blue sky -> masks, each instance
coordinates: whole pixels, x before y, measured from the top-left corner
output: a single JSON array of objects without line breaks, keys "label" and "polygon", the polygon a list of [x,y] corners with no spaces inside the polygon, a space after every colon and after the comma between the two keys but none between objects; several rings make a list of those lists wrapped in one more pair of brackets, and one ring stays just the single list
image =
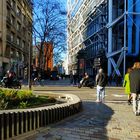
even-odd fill
[{"label": "blue sky", "polygon": [[[62,8],[63,9],[65,8],[66,9],[67,8],[67,0],[58,0],[61,4],[63,8]],[[61,55],[63,59],[65,58],[65,54],[66,54],[65,52],[63,53],[62,51]],[[35,37],[35,39],[33,39],[37,41],[40,42],[40,41],[37,40],[40,40],[40,37]],[[40,12],[38,11],[38,7],[35,6],[35,11],[38,11],[37,13],[39,14]],[[40,30],[41,31],[39,27],[41,26],[37,27],[38,24],[37,24],[37,22],[35,22],[36,24],[35,26],[37,27],[37,30]],[[35,4],[39,1],[42,3],[42,1],[41,0],[34,0]],[[64,45],[59,43],[59,46],[61,46],[61,45],[64,46]],[[67,47],[66,45],[67,43],[64,42],[66,47]],[[57,49],[55,49],[57,51]],[[39,12],[39,13],[38,12]],[[60,50],[60,49],[59,50]]]},{"label": "blue sky", "polygon": [[67,6],[67,0],[59,0],[66,6]]}]

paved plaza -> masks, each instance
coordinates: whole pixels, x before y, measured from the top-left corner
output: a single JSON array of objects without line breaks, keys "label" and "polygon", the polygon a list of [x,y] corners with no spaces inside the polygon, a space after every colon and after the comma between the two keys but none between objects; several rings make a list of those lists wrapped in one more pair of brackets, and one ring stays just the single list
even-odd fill
[{"label": "paved plaza", "polygon": [[74,94],[80,97],[82,101],[83,105],[83,111],[62,121],[57,123],[57,124],[50,125],[45,128],[42,128],[38,130],[30,135],[23,138],[25,140],[139,140],[140,138],[140,116],[135,116],[132,111],[132,106],[127,104],[127,97],[124,93],[124,89],[120,87],[107,87],[106,90],[106,100],[104,104],[95,102],[96,98],[96,88],[92,89],[88,88],[83,88],[79,89],[70,85],[65,81],[58,81],[62,84],[49,84],[45,86],[39,87],[41,86],[34,86],[33,88],[36,92],[34,93],[41,93],[45,95],[45,93],[63,93]]}]

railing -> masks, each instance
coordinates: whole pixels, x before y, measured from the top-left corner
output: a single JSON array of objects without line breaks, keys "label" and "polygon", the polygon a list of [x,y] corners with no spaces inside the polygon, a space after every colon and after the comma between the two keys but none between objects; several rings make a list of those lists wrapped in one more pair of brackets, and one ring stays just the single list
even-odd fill
[{"label": "railing", "polygon": [[16,136],[23,134],[27,132],[32,131],[38,128],[47,126],[48,125],[59,121],[80,111],[82,107],[82,104],[80,100],[77,96],[73,95],[61,95],[64,96],[62,97],[67,99],[67,102],[62,104],[58,104],[51,106],[36,108],[30,109],[14,110],[0,111],[0,140],[3,140],[15,137]]}]

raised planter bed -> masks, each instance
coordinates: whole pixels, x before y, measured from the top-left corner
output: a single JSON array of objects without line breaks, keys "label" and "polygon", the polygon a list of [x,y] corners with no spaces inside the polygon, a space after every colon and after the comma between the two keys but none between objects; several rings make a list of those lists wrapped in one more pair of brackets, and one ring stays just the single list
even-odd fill
[{"label": "raised planter bed", "polygon": [[22,134],[36,129],[42,127],[44,127],[48,125],[59,121],[74,114],[78,113],[82,109],[82,105],[81,101],[76,95],[66,94],[53,94],[53,96],[55,95],[59,101],[64,102],[61,104],[56,104],[51,106],[47,106],[29,109],[22,109],[8,110],[4,110],[0,111],[0,140],[3,140],[11,138]]}]

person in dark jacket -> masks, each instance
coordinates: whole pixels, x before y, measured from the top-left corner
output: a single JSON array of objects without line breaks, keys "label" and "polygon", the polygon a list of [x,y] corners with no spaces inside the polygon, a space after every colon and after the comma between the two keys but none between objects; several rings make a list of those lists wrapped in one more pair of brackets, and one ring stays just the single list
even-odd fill
[{"label": "person in dark jacket", "polygon": [[97,98],[96,102],[104,102],[105,98],[105,87],[107,83],[107,77],[105,73],[104,74],[103,69],[99,69],[99,73],[96,75],[96,79],[97,91]]},{"label": "person in dark jacket", "polygon": [[140,62],[135,62],[132,69],[133,69],[130,73],[129,78],[130,76],[130,90],[132,94],[133,100],[133,110],[135,114],[136,115],[140,115],[140,99],[139,101],[140,95]]}]

